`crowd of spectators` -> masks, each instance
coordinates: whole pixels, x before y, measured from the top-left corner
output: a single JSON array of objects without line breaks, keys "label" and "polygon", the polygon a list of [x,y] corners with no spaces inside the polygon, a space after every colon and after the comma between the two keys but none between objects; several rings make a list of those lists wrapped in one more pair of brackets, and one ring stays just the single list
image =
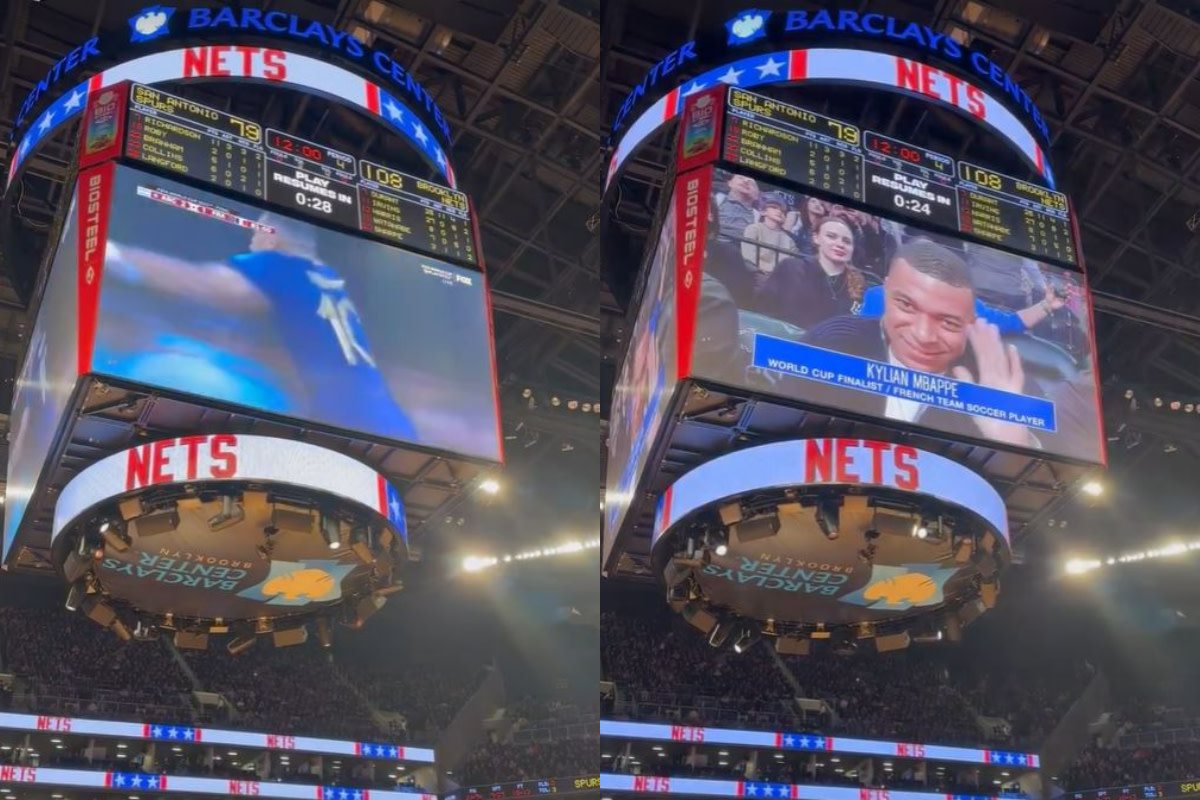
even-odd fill
[{"label": "crowd of spectators", "polygon": [[428,740],[447,726],[461,707],[481,683],[488,669],[466,659],[448,663],[409,663],[403,671],[367,662],[346,666],[357,687],[373,706],[381,710],[403,714],[405,721],[402,728],[395,731],[398,735]]},{"label": "crowd of spectators", "polygon": [[805,724],[793,701],[795,695],[764,648],[755,648],[741,655],[714,652],[694,629],[681,629],[662,615],[635,618],[607,613],[602,617],[602,675],[619,685],[628,702],[618,714],[635,718],[680,721],[690,724],[751,728],[779,726],[799,731]]},{"label": "crowd of spectators", "polygon": [[597,774],[597,756],[600,747],[597,730],[596,735],[536,742],[489,742],[469,756],[456,779],[461,778],[460,785],[469,786],[515,781],[582,776]]},{"label": "crowd of spectators", "polygon": [[509,703],[504,711],[504,732],[501,737],[493,734],[469,755],[458,776],[460,785],[476,785],[511,781],[584,776],[596,773],[599,749],[598,730],[598,716],[594,704],[578,703],[568,697],[525,696]]},{"label": "crowd of spectators", "polygon": [[851,658],[786,658],[782,661],[800,685],[800,696],[822,700],[832,709],[829,731],[852,736],[935,743],[981,743],[982,735],[974,711],[950,684],[948,666],[933,653],[915,648],[886,654],[861,654]]},{"label": "crowd of spectators", "polygon": [[[476,660],[462,659],[446,663],[405,662],[402,666],[322,649],[314,642],[281,650],[259,643],[235,657],[218,643],[207,651],[173,651],[165,640],[123,642],[85,618],[59,608],[32,609],[0,608],[0,656],[4,671],[16,676],[15,692],[4,694],[22,710],[65,715],[195,724],[353,740],[433,743],[488,673]],[[486,783],[594,773],[598,745],[597,715],[556,700],[524,698],[507,710],[512,720],[503,741],[488,741],[471,755],[460,773],[474,781]],[[226,755],[224,761],[198,763],[186,752],[163,751],[159,765],[176,774],[245,776],[244,768]],[[114,767],[138,769],[139,751],[106,754],[57,751],[40,755],[45,764],[68,765],[82,763]],[[297,757],[274,764],[270,778],[336,784],[343,775],[314,773],[305,759]],[[358,786],[394,786],[406,777],[366,762],[345,766],[356,773],[344,776]],[[193,689],[218,695],[228,705],[199,704],[192,695]],[[372,716],[371,707],[386,714]]]},{"label": "crowd of spectators", "polygon": [[1112,695],[1117,704],[1108,720],[1109,725],[1074,762],[1064,775],[1063,786],[1073,790],[1114,787],[1163,781],[1200,779],[1200,699],[1194,686],[1188,686],[1181,692],[1165,685],[1140,688],[1123,683],[1120,692]]},{"label": "crowd of spectators", "polygon": [[[482,672],[474,661],[467,667],[427,664],[375,666],[360,658],[335,659],[337,651],[324,650],[314,642],[280,651],[261,642],[238,656],[231,656],[218,640],[208,651],[179,651],[195,679],[194,683],[165,640],[123,642],[84,617],[59,608],[0,608],[0,654],[4,670],[19,677],[19,689],[4,694],[4,701],[25,710],[67,716],[85,716],[143,721],[184,722],[367,741],[432,742],[478,685]],[[190,694],[196,689],[221,695],[228,706],[198,705]],[[391,715],[373,718],[368,704]]]},{"label": "crowd of spectators", "polygon": [[[637,719],[672,719],[698,724],[759,728],[783,727],[789,730],[837,732],[848,735],[930,742],[980,742],[983,737],[971,708],[950,685],[946,666],[926,652],[914,650],[882,655],[860,655],[853,658],[782,658],[786,673],[767,648],[760,645],[742,654],[714,650],[693,630],[661,616],[637,617],[606,615],[602,645],[605,676],[619,686],[626,701],[618,712]],[[801,712],[795,698],[823,701],[823,711]]]},{"label": "crowd of spectators", "polygon": [[[948,648],[916,647],[888,654],[860,653],[852,657],[776,657],[762,644],[742,654],[709,648],[706,639],[665,609],[638,616],[606,614],[601,649],[605,676],[621,688],[622,703],[613,712],[627,717],[749,728],[778,728],[910,741],[980,745],[985,743],[1036,750],[1094,674],[1082,660],[1029,674],[1002,673],[997,676]],[[801,712],[795,698],[823,701],[822,710]],[[982,723],[988,717],[1004,723],[990,728]]]},{"label": "crowd of spectators", "polygon": [[988,733],[990,741],[1018,749],[1033,750],[1039,748],[1095,675],[1093,666],[1084,660],[1049,659],[1039,670],[988,669],[986,665],[975,665],[971,670],[959,670],[952,673],[957,688],[975,710],[988,717],[1002,720],[1007,724]]},{"label": "crowd of spectators", "polygon": [[78,714],[136,720],[150,718],[171,719],[188,712],[186,693],[192,689],[190,682],[168,651],[156,644],[125,644],[80,615],[60,609],[5,609],[0,612],[0,629],[5,671],[25,677],[31,682],[25,699],[42,712],[65,715]]},{"label": "crowd of spectators", "polygon": [[1072,790],[1080,789],[1114,787],[1165,781],[1200,778],[1200,740],[1152,747],[1126,748],[1093,746],[1084,751],[1062,778],[1061,784]]},{"label": "crowd of spectators", "polygon": [[223,695],[234,706],[228,720],[241,728],[370,741],[380,738],[381,733],[367,706],[346,681],[334,673],[334,665],[328,653],[313,643],[282,651],[256,646],[235,658],[223,650],[187,652],[187,661],[204,690]]}]

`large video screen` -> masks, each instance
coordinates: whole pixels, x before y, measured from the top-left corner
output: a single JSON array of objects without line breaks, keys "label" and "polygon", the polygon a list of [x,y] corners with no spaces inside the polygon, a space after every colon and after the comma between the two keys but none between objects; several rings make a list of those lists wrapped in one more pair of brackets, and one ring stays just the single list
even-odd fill
[{"label": "large video screen", "polygon": [[738,322],[716,340],[728,343],[724,348],[695,346],[694,376],[809,403],[838,412],[890,420],[949,435],[1040,451],[1086,462],[1103,462],[1091,320],[1086,286],[1082,274],[977,244],[969,243],[717,169],[714,176],[705,258],[704,307],[736,305]]},{"label": "large video screen", "polygon": [[28,351],[16,383],[10,429],[12,433],[9,454],[5,498],[4,555],[6,559],[22,522],[74,389],[78,373],[78,325],[79,219],[84,214],[73,193],[36,318]]},{"label": "large video screen", "polygon": [[676,360],[676,330],[674,277],[676,242],[675,227],[677,198],[672,197],[660,233],[625,355],[615,383],[611,409],[605,503],[605,556],[611,547],[632,501],[635,489],[678,380]]},{"label": "large video screen", "polygon": [[491,460],[501,456],[487,298],[482,276],[477,272],[294,219],[128,168],[118,168],[114,186],[92,371],[122,379],[373,437]]}]

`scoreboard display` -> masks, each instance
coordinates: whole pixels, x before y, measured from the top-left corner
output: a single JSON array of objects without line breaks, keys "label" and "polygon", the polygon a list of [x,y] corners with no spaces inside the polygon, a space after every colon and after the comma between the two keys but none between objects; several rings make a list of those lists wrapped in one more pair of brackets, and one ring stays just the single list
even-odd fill
[{"label": "scoreboard display", "polygon": [[129,117],[124,153],[129,159],[267,203],[308,218],[371,235],[388,243],[479,266],[467,196],[461,192],[278,130],[267,129],[249,120],[138,84],[131,85]]},{"label": "scoreboard display", "polygon": [[1078,266],[1072,223],[1066,195],[902,141],[780,101],[731,87],[727,96],[728,111],[723,144],[723,158],[730,163],[871,207],[883,213],[898,215],[1040,259]]},{"label": "scoreboard display", "polygon": [[731,89],[728,96],[730,114],[725,139],[725,158],[733,163],[771,175],[796,181],[815,188],[857,201],[863,201],[863,160],[860,153],[861,134],[857,127],[810,111],[737,89]]}]

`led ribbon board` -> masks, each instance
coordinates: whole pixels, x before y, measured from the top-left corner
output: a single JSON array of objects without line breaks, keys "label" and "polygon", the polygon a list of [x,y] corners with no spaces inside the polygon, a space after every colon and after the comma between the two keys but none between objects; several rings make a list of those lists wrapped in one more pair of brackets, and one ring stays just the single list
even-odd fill
[{"label": "led ribbon board", "polygon": [[819,48],[776,51],[737,60],[708,70],[682,85],[672,89],[637,116],[617,141],[608,168],[606,190],[631,155],[639,146],[680,113],[685,99],[692,94],[722,84],[744,89],[800,83],[847,83],[912,94],[926,100],[967,114],[1010,143],[1045,180],[1049,187],[1054,188],[1054,177],[1038,136],[1000,99],[960,77],[908,58],[865,49],[837,48]]},{"label": "led ribbon board", "polygon": [[519,798],[592,791],[600,789],[598,775],[570,778],[549,778],[467,787],[446,795],[442,800],[510,800],[510,798]]},{"label": "led ribbon board", "polygon": [[278,751],[296,751],[340,756],[385,759],[401,762],[435,763],[435,755],[433,749],[300,736],[249,732],[187,726],[48,716],[0,712],[0,728],[20,731],[60,733],[104,737],[113,737],[182,743],[186,742],[256,748]]},{"label": "led ribbon board", "polygon": [[350,457],[303,442],[256,436],[217,434],[165,439],[111,455],[85,468],[64,487],[55,506],[52,540],[87,510],[112,498],[151,486],[229,481],[288,485],[324,494],[333,494],[375,511],[404,536],[405,529],[404,510],[397,491],[381,474]]},{"label": "led ribbon board", "polygon": [[944,457],[910,447],[858,439],[811,439],[773,443],[731,452],[700,465],[683,475],[662,494],[655,517],[652,546],[656,546],[668,530],[691,513],[728,498],[762,490],[821,485],[847,485],[904,491],[933,498],[969,510],[984,520],[1006,543],[1010,540],[1004,500],[979,474]]},{"label": "led ribbon board", "polygon": [[1063,796],[1069,800],[1121,800],[1125,798],[1140,800],[1171,800],[1175,798],[1193,797],[1200,794],[1200,777],[1189,780],[1125,786],[1090,790],[1082,792],[1073,792]]},{"label": "led ribbon board", "polygon": [[[129,18],[127,28],[95,36],[76,47],[52,67],[24,99],[14,122],[14,137],[21,132],[31,113],[45,97],[54,95],[71,75],[95,59],[105,58],[115,62],[123,61],[131,51],[148,52],[170,48],[173,42],[219,39],[216,48],[233,58],[248,58],[265,48],[236,44],[243,38],[255,45],[269,39],[296,43],[321,52],[322,59],[342,59],[380,77],[397,91],[408,96],[433,124],[433,132],[445,144],[450,144],[450,129],[442,113],[425,87],[383,51],[370,49],[349,33],[340,31],[325,23],[305,19],[283,11],[248,8],[192,8],[178,11],[172,6],[154,5],[143,9]],[[214,77],[234,77],[225,73]]]},{"label": "led ribbon board", "polygon": [[417,792],[353,789],[345,787],[298,785],[249,780],[234,780],[129,772],[111,772],[33,767],[0,766],[0,782],[10,784],[86,788],[104,791],[135,791],[159,794],[247,795],[284,800],[438,800],[437,795]]},{"label": "led ribbon board", "polygon": [[616,774],[600,774],[601,790],[665,795],[752,798],[764,800],[868,800],[1002,800],[992,795],[950,795],[943,793],[815,785],[668,777],[653,777]]},{"label": "led ribbon board", "polygon": [[365,111],[382,120],[423,154],[449,186],[456,187],[454,172],[437,134],[409,107],[378,84],[344,68],[316,58],[284,50],[224,45],[207,45],[160,52],[135,58],[102,71],[58,98],[41,112],[19,138],[7,177],[6,188],[10,186],[30,153],[48,136],[81,113],[90,94],[125,81],[154,85],[168,82],[223,79],[261,80],[324,96]]},{"label": "led ribbon board", "polygon": [[1038,754],[927,744],[920,744],[826,736],[808,733],[760,731],[602,720],[600,724],[600,736],[656,741],[751,747],[758,749],[791,750],[805,752],[828,752],[885,757],[916,758],[1018,768],[1039,768],[1040,762]]}]

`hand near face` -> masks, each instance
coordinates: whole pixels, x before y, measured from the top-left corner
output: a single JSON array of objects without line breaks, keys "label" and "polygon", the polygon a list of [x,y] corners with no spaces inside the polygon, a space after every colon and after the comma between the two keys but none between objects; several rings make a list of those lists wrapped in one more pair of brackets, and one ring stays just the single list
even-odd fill
[{"label": "hand near face", "polygon": [[1024,374],[1019,354],[1015,346],[1003,343],[997,326],[981,318],[977,318],[968,328],[968,343],[974,355],[979,372],[977,381],[966,367],[960,366],[953,368],[954,378],[1009,392],[1020,393],[1024,386]]},{"label": "hand near face", "polygon": [[1076,291],[1076,287],[1072,285],[1068,285],[1063,293],[1058,293],[1052,284],[1048,284],[1045,299],[1051,311],[1057,311],[1063,308],[1072,301]]},{"label": "hand near face", "polygon": [[[974,355],[979,375],[974,377],[966,367],[958,366],[953,369],[953,376],[958,380],[1012,393],[1023,393],[1025,378],[1019,353],[1014,345],[1005,345],[996,326],[983,319],[976,319],[968,329],[968,341]],[[1033,446],[1032,437],[1024,426],[988,417],[973,417],[983,436],[991,440],[1025,446]]]}]

